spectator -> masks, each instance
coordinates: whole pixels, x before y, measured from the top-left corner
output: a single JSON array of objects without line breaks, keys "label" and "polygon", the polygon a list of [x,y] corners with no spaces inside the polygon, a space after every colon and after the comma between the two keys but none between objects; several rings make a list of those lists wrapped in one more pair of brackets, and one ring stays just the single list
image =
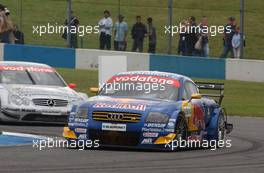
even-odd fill
[{"label": "spectator", "polygon": [[17,25],[14,25],[14,29],[13,33],[15,38],[15,44],[24,44],[24,36],[23,32],[22,32],[18,29]]},{"label": "spectator", "polygon": [[150,16],[147,20],[148,26],[148,31],[147,35],[149,38],[149,47],[148,52],[151,53],[156,53],[156,45],[157,41],[156,30],[155,26],[153,26],[153,20]]},{"label": "spectator", "polygon": [[0,42],[3,43],[12,44],[16,41],[15,40],[13,32],[13,25],[11,20],[7,17],[5,12],[3,11],[1,11],[0,14]]},{"label": "spectator", "polygon": [[228,19],[228,23],[225,27],[224,38],[223,37],[224,43],[224,49],[222,55],[219,57],[223,58],[227,58],[229,52],[231,52],[231,58],[235,57],[234,56],[232,49],[233,49],[232,44],[232,39],[235,33],[236,23],[234,22],[236,22],[234,17],[229,17]]},{"label": "spectator", "polygon": [[0,12],[3,11],[6,15],[7,16],[11,15],[10,14],[10,12],[7,8],[7,7],[1,4],[0,5]]},{"label": "spectator", "polygon": [[127,38],[128,26],[126,22],[124,22],[124,16],[120,15],[118,17],[118,22],[115,23],[114,32],[115,37],[114,42],[114,49],[117,51],[125,51],[127,46]]},{"label": "spectator", "polygon": [[200,25],[199,25],[201,30],[200,35],[202,42],[201,40],[201,45],[200,56],[204,57],[208,57],[209,55],[209,44],[208,31],[207,33],[208,29],[208,18],[205,16],[203,16],[202,20]]},{"label": "spectator", "polygon": [[181,28],[179,36],[178,49],[178,54],[180,54],[184,56],[186,55],[187,48],[186,45],[187,47],[186,42],[186,33],[187,25],[187,21],[182,21],[181,24],[182,28],[181,26],[180,30]]},{"label": "spectator", "polygon": [[98,24],[99,24],[100,38],[100,49],[103,50],[105,49],[106,46],[107,50],[110,50],[111,48],[111,39],[113,23],[111,18],[110,16],[110,12],[107,10],[105,10],[104,13],[104,17],[100,20]]},{"label": "spectator", "polygon": [[131,35],[132,33],[132,37],[134,41],[133,42],[132,52],[134,52],[138,50],[139,52],[143,52],[143,47],[144,37],[146,36],[147,32],[146,26],[141,22],[141,16],[136,16],[136,23],[133,25]]},{"label": "spectator", "polygon": [[239,59],[240,57],[240,46],[241,42],[240,29],[238,26],[236,29],[235,35],[234,33],[232,40],[232,43],[234,58]]},{"label": "spectator", "polygon": [[[69,31],[70,33],[70,47],[73,48],[77,48],[78,46],[77,32],[74,33],[70,31],[73,31],[71,30],[77,31],[77,29],[79,25],[79,20],[73,15],[73,11],[71,11],[71,16],[70,25],[69,23],[70,28],[67,29],[69,30],[65,29],[63,34],[62,37],[63,38],[66,40],[67,40],[67,35]],[[64,23],[66,27],[67,25],[68,27],[68,20],[66,19]],[[71,29],[74,28],[76,29]]]},{"label": "spectator", "polygon": [[192,16],[188,19],[188,30],[186,36],[187,53],[188,56],[192,56],[196,55],[195,46],[196,42],[198,41],[196,27],[197,26],[195,21],[195,17],[193,16]]}]

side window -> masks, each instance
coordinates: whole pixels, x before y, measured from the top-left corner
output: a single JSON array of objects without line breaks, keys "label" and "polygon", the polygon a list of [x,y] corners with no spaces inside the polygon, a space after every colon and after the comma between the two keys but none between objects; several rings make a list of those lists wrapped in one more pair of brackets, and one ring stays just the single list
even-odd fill
[{"label": "side window", "polygon": [[185,99],[190,99],[192,94],[194,94],[199,93],[198,89],[195,85],[195,84],[189,81],[186,81],[185,84],[184,89],[185,87],[183,97]]}]

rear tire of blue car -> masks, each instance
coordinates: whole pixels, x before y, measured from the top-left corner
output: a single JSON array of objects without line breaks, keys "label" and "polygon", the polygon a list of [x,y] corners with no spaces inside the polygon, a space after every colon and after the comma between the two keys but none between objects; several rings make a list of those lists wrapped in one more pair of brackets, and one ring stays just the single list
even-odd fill
[{"label": "rear tire of blue car", "polygon": [[218,119],[217,134],[217,138],[218,142],[220,140],[224,140],[225,138],[225,121],[223,113],[221,112],[219,115]]}]

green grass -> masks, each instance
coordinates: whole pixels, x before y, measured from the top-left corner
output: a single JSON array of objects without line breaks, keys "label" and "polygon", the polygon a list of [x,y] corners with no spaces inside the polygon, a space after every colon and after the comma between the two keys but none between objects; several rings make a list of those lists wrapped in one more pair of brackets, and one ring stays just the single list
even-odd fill
[{"label": "green grass", "polygon": [[[47,25],[47,23],[56,24],[54,23],[63,24],[66,16],[66,0],[2,0],[1,3],[7,5],[11,11],[14,22],[18,24],[22,21],[22,28],[25,34],[26,43],[37,45],[64,46],[66,45],[60,34],[46,35],[41,37],[32,34],[32,25]],[[196,16],[198,23],[203,15],[209,16],[209,21],[211,25],[222,25],[226,23],[226,18],[231,15],[235,16],[238,20],[239,24],[239,0],[223,0],[219,1],[211,0],[174,0],[174,11],[173,22],[176,25],[182,20],[191,15]],[[164,33],[164,27],[167,23],[167,0],[121,0],[121,12],[124,16],[130,27],[134,22],[136,14],[144,16],[143,20],[146,21],[146,17],[151,16],[154,18],[154,22],[157,28],[158,36],[158,44],[157,48],[159,53],[166,53],[167,47],[166,35]],[[264,4],[264,0],[246,0],[245,28],[247,43],[245,54],[246,58],[253,59],[264,59],[264,46],[263,42],[264,36],[263,32],[264,28],[262,21],[264,17],[264,12],[263,8]],[[118,12],[118,0],[72,0],[73,4],[73,9],[80,20],[82,25],[97,25],[98,21],[101,18],[103,10],[108,9],[112,12],[113,19],[115,20]],[[218,57],[222,51],[222,36],[218,35],[217,37],[210,37],[210,55],[213,57]],[[93,34],[83,37],[85,48],[98,48],[98,35]],[[176,54],[178,35],[173,40],[173,53]],[[22,1],[22,19],[20,21],[20,1]],[[129,40],[128,48],[131,49],[131,38]],[[145,50],[147,50],[147,41],[145,41]]]},{"label": "green grass", "polygon": [[[248,82],[234,81],[212,80],[193,79],[197,81],[217,82],[221,82],[225,83],[225,96],[223,102],[223,107],[227,108],[227,112],[229,115],[252,116],[257,116],[264,117],[264,83]],[[64,78],[68,83],[77,83],[77,90],[88,93],[89,97],[94,95],[89,92],[90,87],[98,86],[98,71],[82,70],[62,69],[58,69],[58,71]]]}]

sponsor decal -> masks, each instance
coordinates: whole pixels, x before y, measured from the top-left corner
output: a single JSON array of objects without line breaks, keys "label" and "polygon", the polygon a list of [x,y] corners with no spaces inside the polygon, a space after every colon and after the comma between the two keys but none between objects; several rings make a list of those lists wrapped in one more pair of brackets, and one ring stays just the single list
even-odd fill
[{"label": "sponsor decal", "polygon": [[78,137],[78,139],[85,140],[87,139],[87,135],[85,134],[80,134]]},{"label": "sponsor decal", "polygon": [[174,128],[175,127],[175,123],[173,122],[169,122],[167,126],[169,128]]},{"label": "sponsor decal", "polygon": [[50,110],[45,110],[47,109],[39,111],[42,113],[40,114],[47,115],[62,115],[62,112],[58,111]]},{"label": "sponsor decal", "polygon": [[113,104],[101,103],[97,103],[92,107],[97,108],[106,108],[119,109],[130,110],[134,110],[145,111],[146,107],[146,105],[140,104],[121,104],[123,103],[119,104]]},{"label": "sponsor decal", "polygon": [[173,122],[176,123],[176,119],[169,119],[169,122]]},{"label": "sponsor decal", "polygon": [[163,128],[167,125],[166,124],[152,123],[146,123],[145,122],[144,127],[155,128]]},{"label": "sponsor decal", "polygon": [[125,75],[123,76],[115,76],[111,78],[111,79],[107,81],[107,83],[120,82],[134,82],[151,83],[155,83],[165,85],[173,85],[173,86],[178,88],[180,86],[180,82],[178,80],[171,78],[163,77],[159,76],[141,75]]},{"label": "sponsor decal", "polygon": [[86,123],[73,122],[69,122],[68,125],[68,126],[75,127],[88,127],[88,122]]},{"label": "sponsor decal", "polygon": [[88,119],[85,119],[75,118],[75,122],[83,123],[87,123],[88,121]]},{"label": "sponsor decal", "polygon": [[153,144],[153,142],[152,138],[146,138],[142,140],[141,144]]},{"label": "sponsor decal", "polygon": [[173,133],[174,132],[174,128],[168,129],[167,127],[166,129],[162,128],[149,128],[143,127],[142,130],[144,132],[154,132],[158,133],[167,132]]},{"label": "sponsor decal", "polygon": [[126,124],[118,124],[106,123],[102,123],[102,130],[109,131],[124,131],[122,132],[126,131]]},{"label": "sponsor decal", "polygon": [[87,131],[87,129],[85,128],[75,128],[75,132],[80,133],[86,133]]},{"label": "sponsor decal", "polygon": [[164,129],[156,128],[149,128],[143,127],[142,130],[144,132],[159,132],[157,133],[161,132],[164,132]]},{"label": "sponsor decal", "polygon": [[30,72],[39,72],[50,73],[55,72],[55,70],[51,68],[40,67],[24,66],[1,66],[0,64],[0,70],[13,71],[24,71],[26,70]]},{"label": "sponsor decal", "polygon": [[158,137],[158,134],[160,133],[158,133],[144,132],[143,135],[143,137],[154,138]]}]

